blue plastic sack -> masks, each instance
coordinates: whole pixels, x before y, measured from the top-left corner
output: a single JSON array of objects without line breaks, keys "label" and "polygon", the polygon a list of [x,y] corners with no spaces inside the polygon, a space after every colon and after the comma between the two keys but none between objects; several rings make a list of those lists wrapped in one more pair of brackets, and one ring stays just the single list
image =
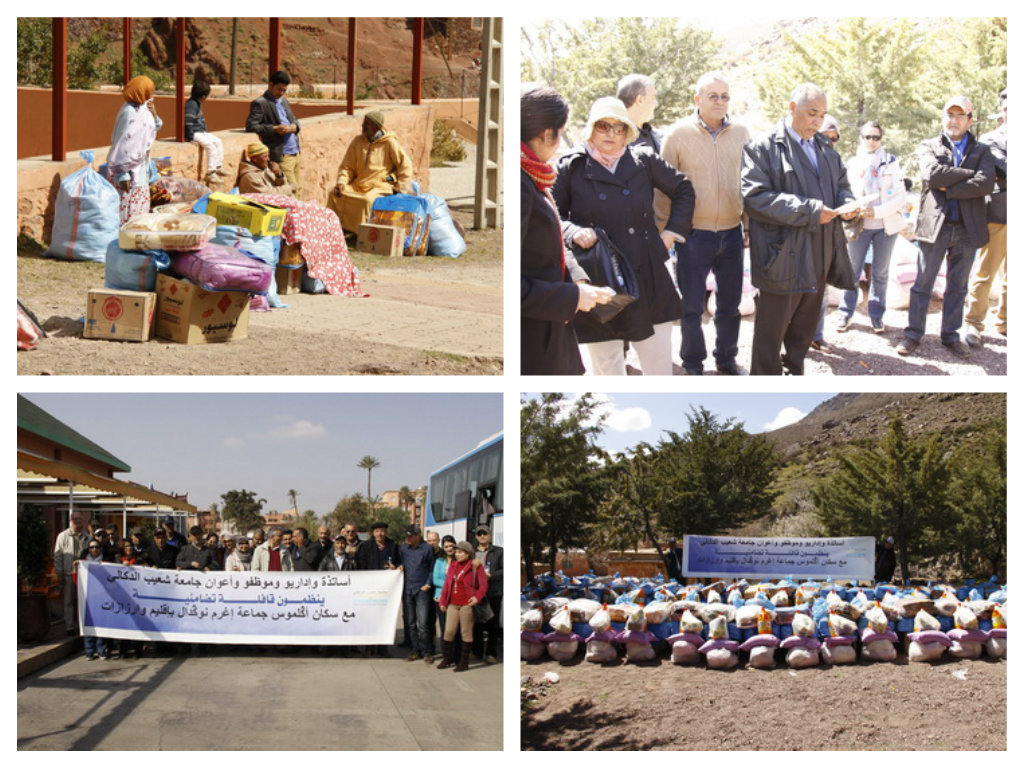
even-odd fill
[{"label": "blue plastic sack", "polygon": [[170,257],[167,252],[159,250],[127,251],[120,248],[116,237],[108,245],[105,256],[105,287],[111,289],[151,292],[155,290],[155,285],[158,272],[167,269],[170,263]]},{"label": "blue plastic sack", "polygon": [[457,258],[466,252],[466,243],[456,227],[445,200],[439,196],[428,193],[423,193],[419,196],[427,200],[430,217],[427,251],[429,255]]},{"label": "blue plastic sack", "polygon": [[117,238],[120,225],[119,213],[120,201],[118,192],[111,184],[92,168],[94,154],[90,151],[84,151],[79,154],[89,164],[65,178],[61,183],[56,200],[51,241],[45,255],[63,259],[102,262],[106,256],[108,244]]}]

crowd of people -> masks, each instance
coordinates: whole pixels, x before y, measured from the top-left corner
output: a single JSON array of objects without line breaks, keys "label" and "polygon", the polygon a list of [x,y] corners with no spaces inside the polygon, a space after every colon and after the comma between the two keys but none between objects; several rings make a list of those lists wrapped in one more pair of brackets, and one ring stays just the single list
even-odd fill
[{"label": "crowd of people", "polygon": [[[292,79],[286,71],[277,71],[269,78],[268,89],[251,103],[244,129],[259,138],[244,150],[234,182],[241,194],[253,193],[283,195],[333,211],[350,239],[367,219],[375,199],[383,195],[411,192],[413,163],[393,132],[385,129],[385,112],[373,109],[364,116],[360,134],[351,141],[337,174],[337,183],[323,203],[312,203],[305,198],[302,171],[301,126],[286,97]],[[145,75],[133,78],[123,89],[124,104],[117,115],[107,162],[108,177],[118,190],[121,200],[121,223],[150,210],[150,152],[163,123],[155,108],[155,83]],[[211,94],[210,84],[197,79],[185,104],[185,140],[199,145],[207,154],[206,184],[217,187],[230,177],[224,171],[224,148],[220,137],[208,131],[203,106]]]},{"label": "crowd of people", "polygon": [[[424,534],[418,524],[407,525],[402,545],[388,537],[388,523],[376,522],[371,526],[369,539],[361,538],[355,524],[344,524],[336,537],[327,525],[319,525],[315,540],[306,528],[255,528],[243,535],[219,534],[192,525],[186,537],[175,529],[173,518],[164,516],[148,541],[139,530],[121,539],[117,524],[86,526],[81,512],[71,512],[69,527],[58,535],[54,551],[55,569],[63,584],[64,613],[67,635],[78,635],[76,568],[79,562],[100,562],[165,569],[209,571],[318,571],[402,570],[404,645],[411,649],[405,660],[435,663],[435,642],[440,629],[441,660],[437,668],[468,669],[471,653],[488,664],[497,664],[502,600],[503,548],[493,544],[490,527],[480,524],[474,531],[475,545],[447,535],[442,540],[435,530]],[[109,641],[103,638],[84,636],[86,658],[109,658],[117,642],[122,656],[143,653],[143,644],[137,641]],[[382,655],[387,651],[370,647],[362,652],[367,655]]]},{"label": "crowd of people", "polygon": [[[852,329],[862,271],[868,275],[867,314],[871,332],[883,334],[889,262],[897,236],[906,233],[907,196],[912,183],[884,144],[884,127],[873,119],[859,126],[858,153],[844,161],[836,150],[841,125],[829,113],[826,92],[811,82],[793,89],[783,116],[769,134],[755,139],[730,110],[730,87],[723,72],[708,72],[694,85],[694,110],[662,134],[650,126],[658,103],[654,80],[641,74],[621,78],[616,95],[595,100],[578,146],[563,152],[562,135],[570,117],[567,101],[552,88],[534,88],[521,95],[521,373],[526,374],[626,374],[626,346],[633,348],[644,376],[673,374],[672,329],[681,324],[683,373],[702,376],[708,352],[701,321],[708,305],[707,278],[714,275],[714,362],[719,375],[744,375],[738,356],[745,249],[749,248],[751,283],[758,290],[749,374],[802,375],[809,349],[830,350],[823,334],[828,285],[843,291],[835,328],[840,334]],[[993,278],[1004,272],[996,330],[1005,335],[1006,167],[1006,90],[1000,94],[998,128],[978,138],[971,131],[975,107],[965,95],[952,96],[943,106],[940,132],[919,144],[920,202],[911,238],[918,247],[917,275],[910,293],[909,320],[895,351],[900,356],[915,355],[924,335],[926,315],[939,268],[946,262],[940,341],[952,356],[964,358],[981,345]],[[968,328],[961,339],[966,299]],[[979,266],[971,279],[976,252]]]}]

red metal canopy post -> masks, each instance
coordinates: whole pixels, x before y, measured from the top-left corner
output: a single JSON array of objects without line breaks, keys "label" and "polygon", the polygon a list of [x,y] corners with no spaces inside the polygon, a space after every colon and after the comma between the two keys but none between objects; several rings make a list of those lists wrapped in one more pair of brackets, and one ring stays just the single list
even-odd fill
[{"label": "red metal canopy post", "polygon": [[185,142],[184,102],[185,74],[185,34],[186,18],[177,18],[176,23],[175,45],[176,53],[176,66],[175,70],[176,84],[175,117],[176,142]]},{"label": "red metal canopy post", "polygon": [[51,132],[52,142],[52,160],[57,161],[64,161],[66,157],[67,119],[67,18],[52,18],[52,128]]},{"label": "red metal canopy post", "polygon": [[356,18],[350,17],[348,28],[348,54],[346,88],[346,113],[350,116],[354,114],[355,89],[355,70],[356,48]]},{"label": "red metal canopy post", "polygon": [[413,19],[413,32],[414,36],[413,51],[412,74],[412,89],[411,104],[416,105],[421,104],[422,66],[422,48],[424,33],[424,18],[421,17]]},{"label": "red metal canopy post", "polygon": [[132,23],[130,18],[123,18],[123,83],[125,87],[132,78],[131,69],[131,57],[132,53],[131,34]]},{"label": "red metal canopy post", "polygon": [[280,70],[281,48],[280,42],[282,26],[280,18],[270,18],[269,47],[269,63],[268,82],[271,75]]}]

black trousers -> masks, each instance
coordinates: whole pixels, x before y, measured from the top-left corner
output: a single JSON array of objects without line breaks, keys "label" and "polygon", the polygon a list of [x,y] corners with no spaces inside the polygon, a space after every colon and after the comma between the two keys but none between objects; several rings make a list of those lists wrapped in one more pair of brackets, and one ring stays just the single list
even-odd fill
[{"label": "black trousers", "polygon": [[[782,375],[784,367],[792,375],[804,375],[804,360],[813,339],[826,284],[821,280],[815,293],[782,294],[762,292],[758,295],[755,319],[750,375]],[[779,355],[784,346],[785,352]]]},{"label": "black trousers", "polygon": [[[474,638],[472,652],[477,656],[497,656],[501,630],[499,624],[501,612],[502,596],[484,598],[489,602],[494,614],[490,621],[483,624],[475,624],[473,630]],[[486,644],[483,636],[486,635]]]}]

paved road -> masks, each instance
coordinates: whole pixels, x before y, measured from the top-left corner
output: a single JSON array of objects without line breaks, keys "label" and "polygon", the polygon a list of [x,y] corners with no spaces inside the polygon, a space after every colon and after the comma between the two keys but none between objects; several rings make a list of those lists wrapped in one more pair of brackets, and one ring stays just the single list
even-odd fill
[{"label": "paved road", "polygon": [[23,750],[274,750],[284,749],[379,750],[500,750],[502,746],[502,665],[484,666],[475,660],[468,672],[456,674],[399,658],[334,658],[301,651],[293,654],[239,648],[231,651],[220,649],[209,655],[146,657],[140,660],[86,661],[81,655],[18,681],[18,749]]}]

